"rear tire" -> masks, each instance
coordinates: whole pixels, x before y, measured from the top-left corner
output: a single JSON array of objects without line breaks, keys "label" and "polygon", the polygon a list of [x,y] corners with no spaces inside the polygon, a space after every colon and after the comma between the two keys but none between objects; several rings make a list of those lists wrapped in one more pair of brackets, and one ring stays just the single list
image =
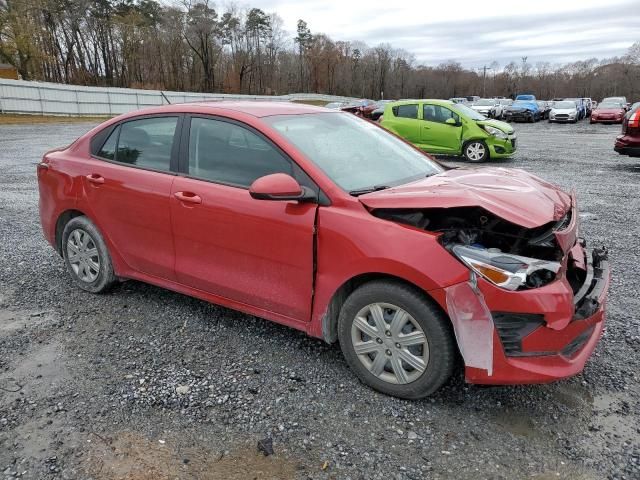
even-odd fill
[{"label": "rear tire", "polygon": [[485,161],[489,159],[490,154],[487,145],[483,142],[479,140],[473,140],[466,143],[463,147],[463,155],[468,162],[476,163],[480,163]]},{"label": "rear tire", "polygon": [[380,280],[367,283],[359,287],[347,298],[340,313],[338,328],[339,342],[347,363],[361,381],[372,388],[386,394],[405,399],[418,399],[428,396],[440,388],[451,377],[456,361],[456,351],[452,329],[449,320],[416,289],[395,281]]},{"label": "rear tire", "polygon": [[93,293],[101,293],[106,291],[115,284],[117,280],[113,270],[112,262],[104,240],[97,228],[86,216],[79,216],[71,219],[64,227],[62,238],[62,252],[67,270],[75,284],[83,290]]}]

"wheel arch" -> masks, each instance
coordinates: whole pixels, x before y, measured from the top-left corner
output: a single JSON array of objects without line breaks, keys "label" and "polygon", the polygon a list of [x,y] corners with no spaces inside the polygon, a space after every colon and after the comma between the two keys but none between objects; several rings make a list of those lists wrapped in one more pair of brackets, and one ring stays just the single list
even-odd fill
[{"label": "wheel arch", "polygon": [[449,317],[447,313],[437,301],[426,291],[414,283],[403,278],[392,274],[379,272],[370,272],[356,275],[345,281],[333,294],[328,304],[326,311],[322,317],[322,337],[325,342],[332,344],[337,341],[338,320],[342,306],[351,293],[361,286],[372,281],[381,280],[386,280],[398,283],[406,286],[412,289],[429,302],[443,314],[448,319]]},{"label": "wheel arch", "polygon": [[486,149],[487,153],[486,159],[489,160],[491,157],[491,152],[488,143],[487,144],[488,137],[477,134],[468,138],[463,141],[461,147],[460,154],[464,156],[467,146],[471,143],[475,142],[479,142],[483,144]]},{"label": "wheel arch", "polygon": [[61,256],[63,256],[62,245],[62,237],[64,229],[68,222],[74,218],[81,216],[86,216],[85,212],[75,209],[68,209],[61,213],[58,217],[56,221],[55,230],[54,234],[55,248],[56,252]]}]

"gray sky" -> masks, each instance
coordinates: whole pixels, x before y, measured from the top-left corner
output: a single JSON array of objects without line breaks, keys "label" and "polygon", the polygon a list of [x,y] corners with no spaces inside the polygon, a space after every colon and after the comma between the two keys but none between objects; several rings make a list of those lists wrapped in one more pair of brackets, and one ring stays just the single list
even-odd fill
[{"label": "gray sky", "polygon": [[418,63],[433,65],[450,59],[458,61],[467,67],[477,67],[497,60],[501,68],[511,60],[519,62],[522,56],[527,56],[529,64],[544,61],[560,63],[596,57],[600,58],[623,55],[634,41],[640,41],[640,0],[395,0],[249,0],[239,1],[239,5],[261,8],[267,12],[276,12],[283,18],[286,28],[293,36],[298,18],[305,19],[313,33],[325,33],[335,40],[361,40],[372,46],[384,42],[413,53]]}]

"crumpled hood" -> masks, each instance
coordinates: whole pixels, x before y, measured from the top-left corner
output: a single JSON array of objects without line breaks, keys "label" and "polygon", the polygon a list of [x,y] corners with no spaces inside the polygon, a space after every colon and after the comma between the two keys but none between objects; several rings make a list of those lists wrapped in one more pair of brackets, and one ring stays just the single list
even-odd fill
[{"label": "crumpled hood", "polygon": [[519,112],[526,110],[536,111],[539,110],[537,103],[533,102],[529,102],[521,101],[516,104],[515,102],[513,105],[507,107],[506,110],[514,111]]},{"label": "crumpled hood", "polygon": [[527,228],[534,228],[552,221],[557,221],[571,208],[572,200],[570,195],[553,185],[520,169],[511,169],[486,167],[484,168],[461,168],[451,170],[411,183],[359,196],[359,200],[369,209],[408,209],[465,207],[479,206],[503,219]]},{"label": "crumpled hood", "polygon": [[514,133],[514,128],[508,123],[493,119],[486,119],[488,120],[477,121],[477,125],[487,125],[492,126],[508,134]]}]

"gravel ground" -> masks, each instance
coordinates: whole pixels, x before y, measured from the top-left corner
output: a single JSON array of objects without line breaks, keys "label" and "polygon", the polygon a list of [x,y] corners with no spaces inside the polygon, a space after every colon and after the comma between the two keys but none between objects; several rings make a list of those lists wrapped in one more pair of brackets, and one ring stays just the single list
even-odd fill
[{"label": "gravel ground", "polygon": [[[45,150],[71,141],[92,126],[88,124],[0,125],[0,478],[57,479],[264,479],[268,478],[357,479],[510,479],[515,478],[640,479],[640,395],[637,351],[640,346],[638,262],[640,161],[616,155],[611,148],[619,127],[581,123],[576,125],[518,124],[519,153],[501,165],[526,169],[577,192],[582,221],[581,232],[592,245],[605,244],[610,250],[614,275],[610,293],[607,332],[582,375],[546,386],[484,387],[465,385],[460,372],[433,398],[416,402],[402,401],[368,390],[350,373],[337,348],[278,325],[137,282],[126,282],[107,295],[89,295],[72,286],[60,260],[42,238],[38,216],[35,165]],[[274,456],[258,454],[258,440],[272,438]]]}]

